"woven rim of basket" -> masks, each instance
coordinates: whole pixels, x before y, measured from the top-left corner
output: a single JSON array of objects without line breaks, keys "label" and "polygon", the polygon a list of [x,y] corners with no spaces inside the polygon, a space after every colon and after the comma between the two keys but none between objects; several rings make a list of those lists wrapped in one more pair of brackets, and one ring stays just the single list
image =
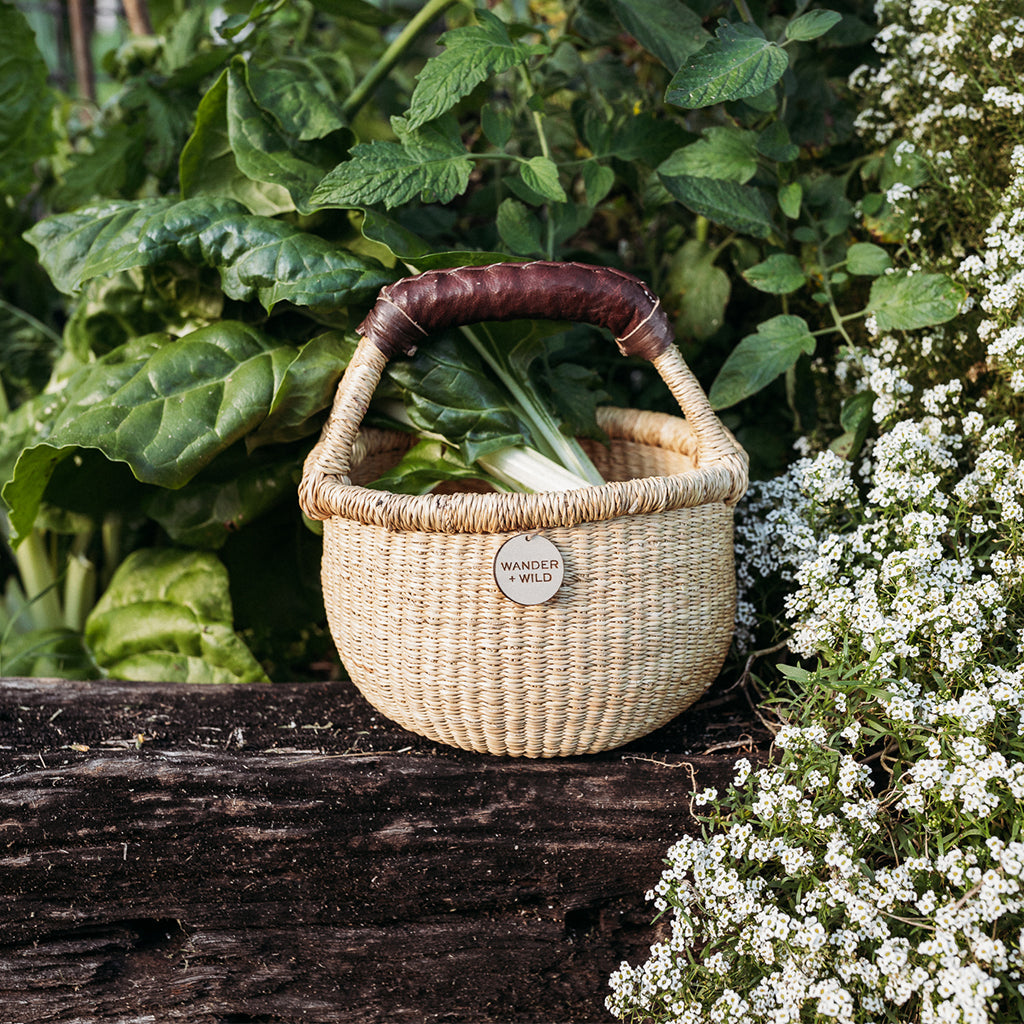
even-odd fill
[{"label": "woven rim of basket", "polygon": [[[317,472],[307,472],[303,505],[318,518],[341,518],[396,531],[503,533],[572,526],[583,523],[692,507],[714,502],[735,504],[747,489],[746,456],[734,441],[733,451],[708,458],[701,466],[679,474],[644,477],[559,492],[523,493],[457,493],[414,495],[397,494],[350,484],[347,477],[327,474],[315,448],[306,462],[317,461]],[[638,410],[607,407],[599,410],[599,423],[611,438],[655,446],[683,454],[693,454],[693,439],[688,423],[680,417]],[[366,448],[357,442],[357,455],[365,458]]]}]

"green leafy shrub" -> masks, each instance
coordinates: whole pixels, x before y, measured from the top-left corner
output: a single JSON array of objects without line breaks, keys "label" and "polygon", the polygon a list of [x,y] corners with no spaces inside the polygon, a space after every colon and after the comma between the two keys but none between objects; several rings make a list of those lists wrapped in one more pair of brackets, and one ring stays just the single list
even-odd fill
[{"label": "green leafy shrub", "polygon": [[[103,590],[128,586],[120,561],[135,549],[203,550],[228,570],[230,603],[219,608],[217,621],[235,620],[273,674],[296,670],[271,661],[300,632],[326,643],[316,579],[317,541],[294,507],[294,483],[355,339],[354,330],[381,285],[413,270],[505,259],[575,259],[621,267],[646,279],[672,309],[684,348],[763,474],[781,466],[793,426],[815,416],[806,380],[811,353],[846,336],[871,312],[898,325],[949,317],[960,295],[948,280],[885,280],[886,254],[856,234],[857,154],[844,78],[860,61],[870,30],[851,1],[833,13],[787,4],[755,21],[744,5],[697,3],[495,5],[491,10],[432,0],[407,20],[356,0],[331,5],[259,3],[214,27],[204,7],[166,14],[152,38],[132,39],[106,59],[110,97],[88,119],[55,119],[62,98],[42,88],[21,92],[0,140],[11,151],[34,124],[51,123],[12,164],[9,201],[39,261],[18,240],[18,273],[50,276],[39,308],[13,293],[5,301],[33,331],[33,366],[16,381],[5,358],[5,401],[12,408],[0,431],[0,455],[10,544],[2,671],[96,673],[116,663],[88,616]],[[586,432],[595,401],[671,409],[669,394],[648,368],[618,360],[589,327],[544,334],[523,323],[502,335],[517,371],[573,430]],[[402,397],[407,417],[424,430],[437,421],[439,360],[466,367],[458,381],[482,380],[478,345],[454,333],[392,372],[384,398]],[[489,413],[447,451],[419,447],[417,473],[432,461],[438,473],[513,434],[536,441],[534,426]],[[14,4],[0,6],[16,53],[4,77],[41,76],[42,61]],[[152,619],[151,669],[134,659],[134,673],[164,675],[179,648],[200,649]],[[482,392],[454,397],[472,410],[487,401]],[[252,595],[276,593],[273,611]]]}]

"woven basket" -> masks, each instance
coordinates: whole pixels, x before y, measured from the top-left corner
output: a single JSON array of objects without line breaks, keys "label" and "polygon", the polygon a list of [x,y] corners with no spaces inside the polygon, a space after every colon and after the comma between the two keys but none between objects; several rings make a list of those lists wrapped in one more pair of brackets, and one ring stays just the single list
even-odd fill
[{"label": "woven basket", "polygon": [[[670,325],[649,290],[627,274],[575,264],[533,263],[432,272],[391,285],[360,329],[363,338],[341,382],[323,435],[306,462],[299,498],[306,515],[324,521],[322,580],[329,626],[350,677],[374,707],[409,730],[464,749],[513,756],[546,757],[592,753],[620,746],[663,725],[693,703],[719,673],[734,627],[733,507],[747,488],[747,457],[714,415],[702,390],[672,343]],[[623,351],[649,356],[687,417],[605,408],[598,415],[611,445],[583,442],[608,484],[569,491],[531,494],[465,492],[409,496],[363,487],[398,460],[412,442],[409,435],[359,427],[388,359],[437,327],[480,320],[543,317],[594,322],[612,328]],[[521,534],[543,536],[554,544],[563,559],[564,580],[554,596],[539,604],[518,604],[499,590],[494,573],[496,552],[506,540]]]}]

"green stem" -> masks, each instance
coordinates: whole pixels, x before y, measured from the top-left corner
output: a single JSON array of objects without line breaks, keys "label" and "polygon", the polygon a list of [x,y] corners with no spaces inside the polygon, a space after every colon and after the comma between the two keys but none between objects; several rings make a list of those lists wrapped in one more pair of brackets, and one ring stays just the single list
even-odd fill
[{"label": "green stem", "polygon": [[563,434],[555,420],[542,405],[528,395],[517,379],[510,375],[471,329],[465,326],[461,329],[476,350],[498,376],[518,404],[520,413],[534,429],[538,444],[543,444],[548,450],[542,453],[561,463],[568,469],[595,485],[600,485],[605,482],[576,440]]},{"label": "green stem", "polygon": [[754,20],[746,0],[735,0],[735,5],[743,21],[749,23],[753,23]]},{"label": "green stem", "polygon": [[25,594],[28,599],[31,616],[36,629],[59,629],[64,627],[65,623],[57,591],[57,581],[50,562],[42,536],[38,531],[32,531],[12,550],[19,570]]},{"label": "green stem", "polygon": [[45,335],[52,341],[58,344],[61,344],[61,336],[50,327],[26,311],[0,298],[0,308],[14,316],[24,321]]},{"label": "green stem", "polygon": [[449,7],[464,0],[428,0],[390,45],[342,105],[342,115],[350,122],[370,97],[375,88],[388,74],[419,35],[438,17]]},{"label": "green stem", "polygon": [[[542,155],[547,159],[551,159],[551,152],[543,126],[542,115],[531,106],[530,108]],[[532,98],[535,94],[528,72],[524,65],[520,64],[518,68],[520,76],[523,82],[528,100]]]},{"label": "green stem", "polygon": [[68,557],[68,563],[64,584],[64,612],[66,624],[70,629],[81,632],[84,628],[86,618],[95,601],[96,591],[96,569],[92,562],[85,556],[92,538],[92,530],[87,530],[76,536]]}]

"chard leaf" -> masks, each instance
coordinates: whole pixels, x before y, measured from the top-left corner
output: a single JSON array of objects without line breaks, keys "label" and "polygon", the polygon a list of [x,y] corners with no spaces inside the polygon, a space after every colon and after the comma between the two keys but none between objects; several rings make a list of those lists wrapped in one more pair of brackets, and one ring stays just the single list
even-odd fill
[{"label": "chard leaf", "polygon": [[467,464],[451,447],[438,441],[425,439],[416,443],[403,457],[400,462],[366,486],[370,488],[405,494],[426,494],[443,481],[481,479],[482,474],[480,469]]},{"label": "chard leaf", "polygon": [[263,515],[280,501],[291,496],[295,488],[295,458],[267,463],[246,457],[237,446],[212,464],[210,469],[178,490],[151,488],[143,505],[144,513],[158,523],[176,544],[211,550],[220,548],[235,532]]},{"label": "chard leaf", "polygon": [[418,77],[407,115],[407,125],[410,130],[415,129],[445,113],[486,79],[524,63],[532,56],[548,53],[546,44],[524,44],[512,40],[504,23],[489,11],[481,9],[474,12],[480,24],[453,29],[443,34],[437,42],[446,48],[442,53],[428,60]]},{"label": "chard leaf", "polygon": [[323,139],[347,127],[340,112],[341,104],[339,98],[316,63],[296,58],[282,58],[274,65],[255,64],[236,58],[232,66],[244,72],[246,84],[260,110],[269,113],[283,133],[301,142]]},{"label": "chard leaf", "polygon": [[732,182],[686,175],[673,175],[659,171],[659,176],[670,193],[692,211],[726,227],[759,238],[769,238],[774,231],[769,208],[763,194],[756,188]]},{"label": "chard leaf", "polygon": [[4,40],[0,51],[0,195],[20,196],[31,188],[35,180],[33,166],[36,160],[48,153],[53,140],[50,115],[56,100],[47,83],[48,73],[46,64],[37,47],[34,33],[24,15],[12,4],[3,2],[0,6],[0,34]]},{"label": "chard leaf", "polygon": [[668,102],[689,109],[696,109],[727,101],[757,96],[773,86],[787,70],[789,59],[785,51],[775,43],[768,40],[756,26],[723,22],[716,31],[716,38],[710,40],[699,52],[688,58],[670,82],[666,96]]},{"label": "chard leaf", "polygon": [[348,208],[381,203],[390,209],[421,197],[426,202],[448,203],[467,189],[473,163],[459,137],[457,124],[451,119],[445,118],[408,132],[402,119],[396,117],[393,122],[400,137],[400,142],[377,141],[353,147],[350,159],[340,164],[325,177],[312,193],[310,202],[313,207],[335,207]]},{"label": "chard leaf", "polygon": [[715,410],[726,408],[759,391],[795,364],[801,354],[814,354],[815,340],[805,320],[800,317],[782,314],[760,324],[756,333],[745,337],[727,358],[711,388],[708,399]]},{"label": "chard leaf", "polygon": [[867,308],[875,315],[880,332],[894,329],[909,330],[945,323],[957,314],[966,296],[966,290],[962,285],[943,274],[910,274],[903,271],[876,277],[872,285]]},{"label": "chard leaf", "polygon": [[704,46],[710,35],[702,27],[702,18],[679,0],[611,0],[611,7],[623,28],[671,72],[675,72],[685,60]]},{"label": "chard leaf", "polygon": [[250,451],[262,445],[283,443],[299,439],[313,433],[319,425],[319,414],[331,404],[338,382],[356,347],[357,339],[337,331],[330,331],[313,338],[301,347],[286,368],[266,417],[257,430],[245,439]]},{"label": "chard leaf", "polygon": [[86,620],[85,638],[96,660],[107,676],[135,681],[170,681],[214,683],[265,682],[269,681],[255,658],[234,632],[227,572],[215,556],[208,552],[146,549],[134,552],[118,567],[109,587]]},{"label": "chard leaf", "polygon": [[195,127],[182,151],[179,163],[179,173],[183,198],[187,199],[204,195],[226,197],[237,201],[252,213],[267,216],[295,209],[295,205],[287,189],[280,185],[251,180],[239,168],[228,130],[227,106],[228,98],[228,71],[225,70],[202,98],[198,108]]},{"label": "chard leaf", "polygon": [[467,463],[500,448],[528,442],[527,435],[506,391],[491,379],[476,352],[460,333],[447,332],[431,339],[430,344],[422,346],[412,359],[392,362],[387,369],[388,380],[398,388],[410,417],[419,429],[442,435],[457,447]]},{"label": "chard leaf", "polygon": [[58,288],[70,295],[87,281],[134,267],[152,266],[176,260],[218,269],[225,294],[234,299],[258,299],[268,311],[281,300],[321,309],[369,300],[395,277],[376,265],[320,238],[276,219],[252,215],[235,200],[198,197],[181,201],[158,199],[106,203],[43,219],[25,235],[40,253],[40,261]]},{"label": "chard leaf", "polygon": [[66,401],[35,445],[22,452],[2,495],[11,508],[11,524],[20,537],[30,529],[56,465],[79,449],[98,449],[108,460],[127,463],[138,480],[166,487],[181,487],[220,453],[260,425],[269,410],[296,350],[242,323],[223,321],[174,341],[162,335],[150,335],[127,344],[76,372],[66,383]]},{"label": "chard leaf", "polygon": [[[282,100],[275,81],[267,83],[264,71],[250,67],[242,57],[236,57],[227,71],[227,120],[228,136],[239,170],[252,180],[280,186],[287,190],[300,212],[310,213],[309,197],[326,172],[345,156],[353,138],[339,118],[325,123],[322,116],[315,130],[325,130],[329,137],[314,144],[289,135],[280,124],[293,122],[295,112],[290,106],[281,112],[266,108],[261,104]],[[301,81],[297,81],[284,96],[290,100],[303,93]],[[258,89],[261,95],[260,103],[254,94]]]}]

